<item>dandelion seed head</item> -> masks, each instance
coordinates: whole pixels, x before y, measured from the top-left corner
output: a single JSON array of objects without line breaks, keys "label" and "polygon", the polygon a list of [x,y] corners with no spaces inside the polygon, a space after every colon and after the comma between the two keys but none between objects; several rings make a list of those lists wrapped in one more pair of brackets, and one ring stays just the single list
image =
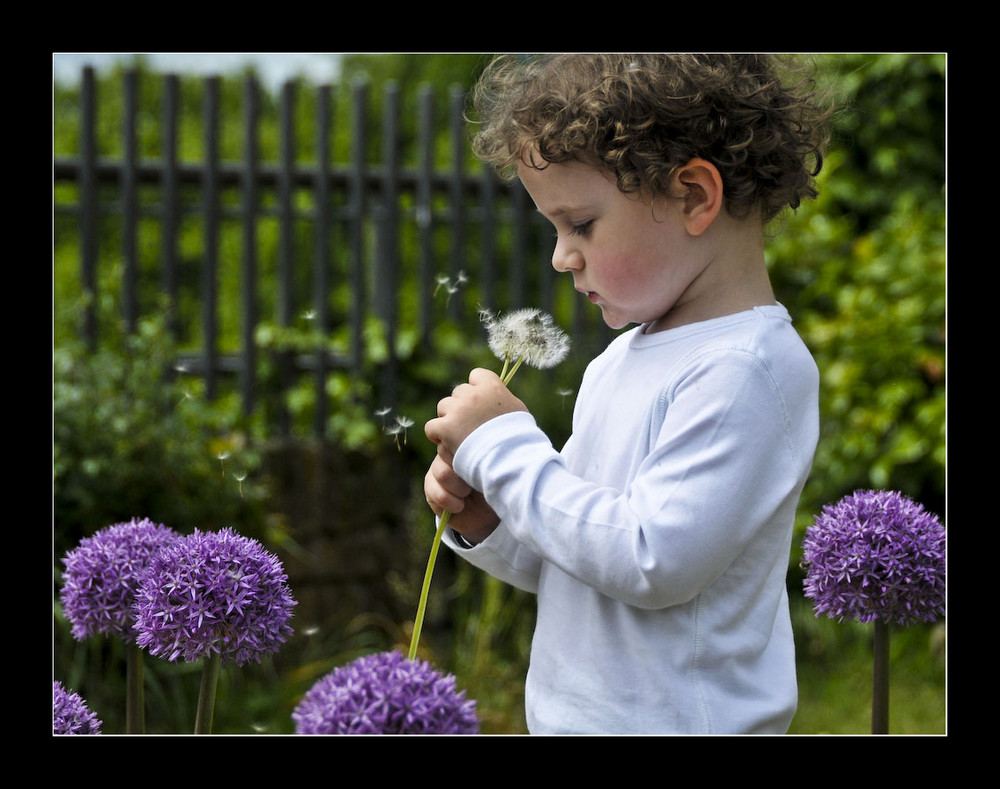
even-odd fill
[{"label": "dandelion seed head", "polygon": [[551,368],[562,362],[568,354],[570,346],[569,337],[555,325],[550,315],[534,308],[526,308],[509,312],[498,317],[484,310],[480,310],[480,317],[488,333],[488,343],[491,350],[498,358],[507,361],[523,359],[526,364],[541,369]]}]

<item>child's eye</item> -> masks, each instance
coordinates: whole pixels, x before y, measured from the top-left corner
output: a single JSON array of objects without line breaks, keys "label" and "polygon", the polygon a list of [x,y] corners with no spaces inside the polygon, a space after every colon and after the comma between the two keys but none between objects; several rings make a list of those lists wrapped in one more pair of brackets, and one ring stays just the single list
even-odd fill
[{"label": "child's eye", "polygon": [[589,220],[579,224],[575,224],[571,226],[570,235],[577,236],[585,236],[589,234],[593,225],[593,220]]}]

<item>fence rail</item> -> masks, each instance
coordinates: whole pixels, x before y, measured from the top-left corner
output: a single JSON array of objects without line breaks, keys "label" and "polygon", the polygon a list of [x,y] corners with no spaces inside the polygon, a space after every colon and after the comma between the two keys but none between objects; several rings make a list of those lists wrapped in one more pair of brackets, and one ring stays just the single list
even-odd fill
[{"label": "fence rail", "polygon": [[[341,353],[310,353],[284,357],[283,385],[305,370],[316,378],[316,432],[322,434],[326,420],[324,386],[330,368],[359,369],[365,356],[365,322],[373,317],[382,323],[391,350],[399,327],[412,324],[427,338],[441,300],[435,296],[436,277],[467,275],[471,291],[447,304],[450,319],[473,321],[475,303],[499,310],[531,305],[552,311],[573,334],[602,332],[602,325],[577,310],[576,299],[559,296],[560,288],[572,290],[547,265],[552,245],[520,185],[502,183],[488,172],[468,173],[462,91],[452,89],[444,128],[434,128],[434,99],[428,87],[417,96],[417,165],[403,168],[400,161],[400,92],[393,83],[385,85],[379,127],[380,161],[368,161],[373,122],[368,113],[369,85],[352,84],[349,162],[331,162],[333,111],[330,86],[317,87],[313,162],[302,164],[295,132],[296,82],[284,85],[279,99],[280,161],[262,161],[259,152],[260,94],[253,76],[246,77],[242,95],[243,152],[239,162],[220,160],[220,77],[203,79],[203,160],[196,163],[178,161],[180,115],[179,80],[175,75],[162,75],[161,157],[152,161],[138,156],[139,74],[132,70],[123,76],[122,156],[113,160],[98,156],[98,99],[93,70],[84,68],[79,95],[79,152],[54,159],[54,184],[75,186],[73,198],[56,197],[57,245],[65,238],[79,245],[79,285],[95,295],[107,260],[121,261],[121,317],[130,332],[150,309],[151,294],[166,294],[173,336],[200,346],[183,354],[189,370],[204,377],[207,397],[215,398],[220,376],[237,375],[244,412],[252,413],[258,398],[256,330],[263,320],[291,327],[305,311],[322,333],[346,330],[350,340]],[[98,313],[93,303],[81,318],[80,333],[93,348],[101,341]],[[441,134],[448,134],[454,162],[447,170],[435,169],[432,153]],[[240,288],[238,315],[222,316],[222,286]],[[194,221],[201,244],[197,255],[183,247],[187,225]],[[277,224],[277,240],[264,250],[259,236],[263,221]],[[383,388],[392,391],[393,358],[383,365]]]}]

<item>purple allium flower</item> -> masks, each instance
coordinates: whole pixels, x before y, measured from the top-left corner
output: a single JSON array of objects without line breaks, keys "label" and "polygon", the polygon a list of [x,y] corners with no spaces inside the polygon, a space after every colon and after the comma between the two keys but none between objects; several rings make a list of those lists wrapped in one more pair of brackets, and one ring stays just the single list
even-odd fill
[{"label": "purple allium flower", "polygon": [[806,532],[803,542],[803,566],[806,570],[805,596],[813,600],[816,615],[824,614],[837,620],[851,619],[861,622],[882,621],[906,626],[917,621],[933,621],[945,611],[946,531],[936,516],[900,493],[885,491],[857,491],[823,510]]},{"label": "purple allium flower", "polygon": [[426,661],[412,660],[394,651],[363,656],[348,665],[336,669],[316,682],[292,713],[298,734],[478,734],[480,724],[475,712],[476,701],[465,699],[465,692],[456,690],[455,677],[438,672]]},{"label": "purple allium flower", "polygon": [[276,652],[293,630],[288,624],[294,604],[281,562],[257,542],[227,528],[217,532],[194,532],[162,550],[149,565],[137,593],[135,606],[137,643],[154,655],[173,661],[179,658],[194,663],[218,652],[224,664],[242,665],[252,660],[259,662],[264,654]]},{"label": "purple allium flower", "polygon": [[59,681],[53,681],[53,732],[57,735],[101,735],[102,723],[77,693],[66,690]]},{"label": "purple allium flower", "polygon": [[127,644],[135,641],[132,609],[141,574],[155,554],[163,547],[180,538],[179,534],[161,524],[155,524],[147,519],[134,519],[130,522],[112,525],[84,539],[63,558],[65,569],[60,597],[66,615],[72,626],[72,635],[79,640],[100,633],[121,637]]}]

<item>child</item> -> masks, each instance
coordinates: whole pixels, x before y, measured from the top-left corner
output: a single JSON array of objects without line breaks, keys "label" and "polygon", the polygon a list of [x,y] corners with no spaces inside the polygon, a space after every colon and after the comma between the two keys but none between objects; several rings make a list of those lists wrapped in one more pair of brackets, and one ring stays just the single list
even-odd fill
[{"label": "child", "polygon": [[796,505],[810,468],[818,435],[818,374],[815,364],[771,290],[764,260],[763,227],[780,212],[813,195],[824,140],[822,111],[778,82],[770,59],[752,55],[553,55],[534,60],[500,59],[487,69],[476,94],[482,125],[475,143],[478,156],[505,172],[516,172],[538,210],[557,230],[552,266],[573,276],[576,289],[600,308],[610,328],[639,324],[618,337],[588,366],[579,390],[570,440],[557,452],[525,407],[490,371],[476,369],[440,406],[425,431],[439,449],[425,479],[425,495],[433,511],[454,513],[445,541],[469,562],[538,598],[525,701],[529,732],[540,734],[785,733],[797,705],[795,662],[785,582]]}]

